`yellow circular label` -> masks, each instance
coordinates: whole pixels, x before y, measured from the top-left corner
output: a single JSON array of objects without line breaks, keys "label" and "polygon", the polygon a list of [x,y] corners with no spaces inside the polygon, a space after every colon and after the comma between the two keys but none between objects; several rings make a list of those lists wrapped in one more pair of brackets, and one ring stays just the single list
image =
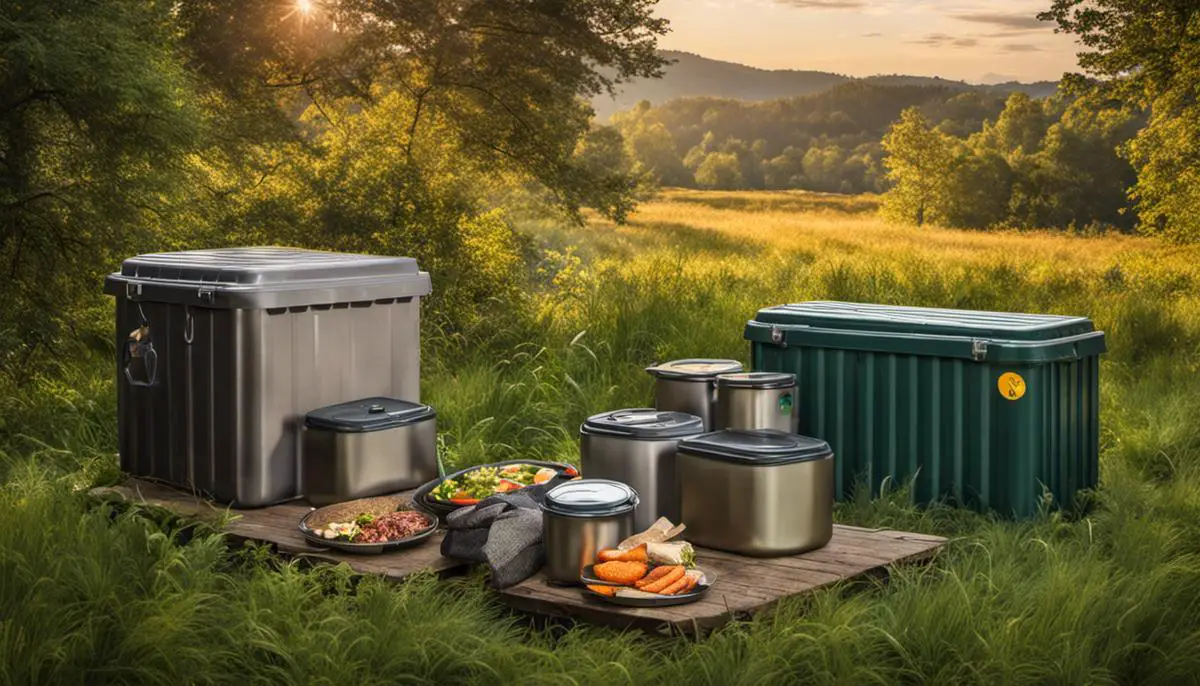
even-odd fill
[{"label": "yellow circular label", "polygon": [[1017,400],[1024,396],[1026,391],[1026,384],[1024,379],[1018,374],[1011,372],[1007,372],[1000,376],[998,382],[998,387],[1001,394],[1008,400]]}]

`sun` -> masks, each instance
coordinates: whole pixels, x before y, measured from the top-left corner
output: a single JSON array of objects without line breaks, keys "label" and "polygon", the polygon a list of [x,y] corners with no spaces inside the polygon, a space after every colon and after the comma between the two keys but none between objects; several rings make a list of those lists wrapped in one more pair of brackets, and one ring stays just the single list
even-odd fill
[{"label": "sun", "polygon": [[311,14],[315,8],[313,0],[295,0],[296,10],[303,15],[307,16]]}]

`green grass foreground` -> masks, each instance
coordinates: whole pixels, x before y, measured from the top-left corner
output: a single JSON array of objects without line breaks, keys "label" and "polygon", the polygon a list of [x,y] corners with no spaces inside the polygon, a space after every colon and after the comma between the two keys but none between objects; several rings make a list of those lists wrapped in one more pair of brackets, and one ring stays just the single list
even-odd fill
[{"label": "green grass foreground", "polygon": [[470,342],[428,330],[423,398],[438,409],[448,467],[519,456],[577,461],[576,427],[589,412],[649,403],[652,382],[641,369],[651,361],[690,356],[748,357],[741,326],[761,306],[815,298],[1090,315],[1110,336],[1102,374],[1102,482],[1092,513],[1077,521],[1051,511],[1032,521],[1013,523],[944,508],[916,510],[901,492],[840,506],[838,521],[948,535],[954,540],[931,567],[898,570],[886,587],[830,590],[783,606],[773,616],[729,627],[702,641],[662,639],[584,627],[537,629],[494,602],[479,575],[448,581],[420,578],[397,587],[327,566],[308,570],[281,563],[258,548],[235,549],[218,533],[142,509],[114,509],[87,496],[87,487],[114,481],[115,415],[111,369],[106,359],[70,361],[59,379],[39,381],[34,392],[4,392],[0,413],[0,684],[145,683],[327,684],[442,683],[620,684],[893,683],[1196,683],[1200,665],[1200,252],[1127,237],[1085,238],[1046,233],[998,234],[900,228],[876,220],[871,199],[783,193],[672,193],[644,206],[627,228],[596,221],[582,231],[543,224],[528,227],[552,253],[539,268],[544,290],[528,295],[527,312],[506,323],[525,342],[496,357],[473,351]]}]

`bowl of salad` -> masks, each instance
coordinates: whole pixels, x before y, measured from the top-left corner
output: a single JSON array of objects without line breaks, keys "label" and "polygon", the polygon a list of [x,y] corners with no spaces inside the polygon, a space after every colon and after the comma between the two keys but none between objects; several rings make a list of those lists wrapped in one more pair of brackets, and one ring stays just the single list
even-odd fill
[{"label": "bowl of salad", "polygon": [[579,471],[574,467],[561,463],[526,460],[504,462],[474,466],[432,481],[419,488],[413,496],[413,503],[418,507],[442,517],[458,508],[474,505],[485,498],[494,495],[513,492],[529,486],[554,483],[579,477]]}]

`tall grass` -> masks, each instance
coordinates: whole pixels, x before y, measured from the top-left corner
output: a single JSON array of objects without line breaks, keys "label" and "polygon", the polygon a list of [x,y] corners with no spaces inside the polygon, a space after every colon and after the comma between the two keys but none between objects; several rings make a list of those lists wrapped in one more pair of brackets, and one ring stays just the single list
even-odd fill
[{"label": "tall grass", "polygon": [[1133,237],[1082,238],[1045,233],[987,234],[888,226],[869,213],[871,201],[810,194],[673,192],[643,208],[627,228],[596,221],[583,230],[547,225],[527,227],[549,251],[526,314],[495,327],[537,326],[501,356],[481,355],[465,340],[431,340],[424,370],[424,398],[437,407],[451,466],[515,457],[577,460],[577,425],[591,412],[650,403],[651,381],[642,368],[652,361],[697,355],[747,358],[741,328],[760,306],[816,298],[1089,315],[1108,333],[1110,352],[1103,361],[1101,486],[1089,516],[1076,520],[1050,509],[1030,521],[1012,522],[943,507],[913,508],[904,489],[839,505],[840,522],[946,534],[953,542],[932,566],[896,572],[886,585],[837,588],[783,604],[772,616],[733,625],[695,643],[583,627],[538,629],[499,608],[477,577],[441,582],[424,577],[397,587],[328,567],[307,569],[280,563],[258,549],[232,549],[217,532],[188,530],[160,513],[99,504],[78,489],[111,478],[114,424],[108,361],[80,361],[30,395],[5,397],[0,408],[0,513],[0,683],[336,683],[946,683],[1194,683],[1200,671],[1200,442],[1200,294],[1194,250],[1167,248]]}]

